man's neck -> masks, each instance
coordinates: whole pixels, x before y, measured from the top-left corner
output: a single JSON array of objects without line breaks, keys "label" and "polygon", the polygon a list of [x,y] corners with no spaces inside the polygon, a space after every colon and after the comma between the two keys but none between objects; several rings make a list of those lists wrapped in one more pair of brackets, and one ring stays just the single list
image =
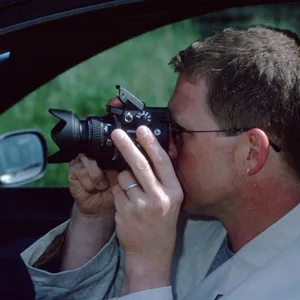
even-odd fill
[{"label": "man's neck", "polygon": [[[290,187],[282,187],[274,182],[271,184],[266,185],[261,183],[254,186],[243,197],[236,201],[234,206],[230,210],[226,210],[225,214],[220,216],[219,219],[221,221],[228,232],[230,248],[233,252],[236,252],[257,236],[275,223],[284,216],[296,206],[299,204],[299,191]],[[269,186],[268,190],[265,186]]]}]

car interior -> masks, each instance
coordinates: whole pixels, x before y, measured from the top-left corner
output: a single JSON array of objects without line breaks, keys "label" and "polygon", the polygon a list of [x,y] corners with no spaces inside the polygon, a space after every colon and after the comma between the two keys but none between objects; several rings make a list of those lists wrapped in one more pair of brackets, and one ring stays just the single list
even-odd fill
[{"label": "car interior", "polygon": [[[0,94],[1,126],[0,134],[3,138],[9,132],[20,133],[26,130],[40,137],[43,152],[41,158],[47,160],[47,156],[57,151],[57,147],[50,134],[58,119],[49,113],[49,109],[59,109],[70,110],[82,120],[89,116],[103,116],[107,114],[106,107],[108,100],[116,96],[116,85],[121,85],[149,106],[166,107],[176,81],[176,75],[168,63],[172,57],[196,40],[229,27],[255,25],[260,24],[289,29],[300,35],[300,1],[265,1],[247,0],[237,1],[193,0],[167,1],[117,0],[113,1],[89,0],[42,1],[36,0],[0,0]],[[39,170],[28,178],[24,178],[9,184],[0,186],[1,203],[0,216],[0,281],[4,299],[31,299],[34,295],[32,283],[20,258],[21,252],[46,233],[69,218],[73,201],[68,189],[68,163],[56,164],[43,162]],[[21,156],[12,152],[13,145],[9,145],[6,153],[0,149],[0,180],[4,164],[8,164],[9,156]]]}]

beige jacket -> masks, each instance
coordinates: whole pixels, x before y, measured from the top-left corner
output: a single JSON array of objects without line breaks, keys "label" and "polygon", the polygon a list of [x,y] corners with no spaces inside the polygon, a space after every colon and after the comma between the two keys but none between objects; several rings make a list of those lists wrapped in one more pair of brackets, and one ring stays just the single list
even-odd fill
[{"label": "beige jacket", "polygon": [[220,299],[218,295],[222,295],[221,300],[300,300],[300,204],[295,209],[239,250],[236,254],[208,276],[206,276],[212,262],[226,235],[226,231],[218,221],[209,221],[191,220],[180,222],[178,229],[179,236],[175,252],[172,273],[172,281],[170,286],[145,291],[118,298],[123,278],[123,256],[118,246],[115,234],[97,255],[81,268],[75,270],[52,274],[32,267],[33,264],[51,243],[56,236],[63,232],[68,223],[65,223],[54,229],[23,252],[21,256],[27,267],[35,286],[36,299],[83,299],[87,300],[102,299],[141,300],[211,300]]}]

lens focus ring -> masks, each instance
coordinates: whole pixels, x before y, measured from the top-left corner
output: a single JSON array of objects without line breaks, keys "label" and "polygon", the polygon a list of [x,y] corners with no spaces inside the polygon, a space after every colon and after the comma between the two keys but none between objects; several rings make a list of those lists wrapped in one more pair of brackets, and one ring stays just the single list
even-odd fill
[{"label": "lens focus ring", "polygon": [[100,153],[101,148],[103,145],[103,123],[100,121],[96,119],[91,119],[91,135],[90,139],[91,151],[94,157],[97,157]]}]

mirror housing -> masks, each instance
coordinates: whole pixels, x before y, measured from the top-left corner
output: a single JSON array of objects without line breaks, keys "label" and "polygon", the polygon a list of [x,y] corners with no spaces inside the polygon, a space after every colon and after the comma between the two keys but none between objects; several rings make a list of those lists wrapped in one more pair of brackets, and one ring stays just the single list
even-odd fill
[{"label": "mirror housing", "polygon": [[13,187],[25,184],[41,178],[45,171],[47,164],[47,146],[46,141],[42,134],[39,131],[31,129],[27,129],[25,130],[21,130],[13,131],[0,135],[0,187]]}]

